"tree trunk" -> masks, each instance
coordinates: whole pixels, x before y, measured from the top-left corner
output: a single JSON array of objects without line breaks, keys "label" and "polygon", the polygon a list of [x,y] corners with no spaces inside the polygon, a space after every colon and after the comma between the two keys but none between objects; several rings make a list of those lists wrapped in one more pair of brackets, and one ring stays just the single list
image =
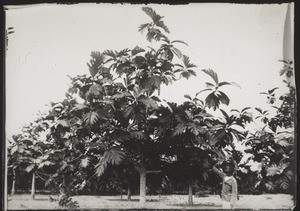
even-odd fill
[{"label": "tree trunk", "polygon": [[66,175],[64,174],[63,176],[62,187],[65,188],[66,188]]},{"label": "tree trunk", "polygon": [[191,206],[193,205],[193,197],[192,186],[192,182],[190,179],[188,182],[188,205]]},{"label": "tree trunk", "polygon": [[35,197],[35,174],[33,171],[32,179],[31,194],[31,199],[34,199]]},{"label": "tree trunk", "polygon": [[60,189],[60,194],[63,195],[66,193],[66,177],[65,173],[62,177],[62,185]]},{"label": "tree trunk", "polygon": [[143,154],[141,160],[140,177],[140,203],[141,205],[145,205],[146,201],[146,169],[145,162]]},{"label": "tree trunk", "polygon": [[127,196],[127,200],[130,201],[131,201],[131,193],[132,195],[131,190],[131,184],[132,183],[128,182],[128,187]]},{"label": "tree trunk", "polygon": [[15,194],[15,190],[16,178],[16,172],[14,168],[13,170],[13,175],[12,184],[11,195],[14,195]]}]

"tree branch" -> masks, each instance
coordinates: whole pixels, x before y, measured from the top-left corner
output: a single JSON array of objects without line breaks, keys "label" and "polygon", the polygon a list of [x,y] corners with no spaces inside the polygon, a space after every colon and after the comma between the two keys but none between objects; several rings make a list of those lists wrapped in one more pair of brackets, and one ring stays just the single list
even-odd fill
[{"label": "tree branch", "polygon": [[152,171],[146,171],[147,174],[150,173],[148,174],[153,173],[161,173],[163,171],[161,170],[154,170]]},{"label": "tree branch", "polygon": [[69,163],[74,161],[82,157],[83,155],[83,154],[79,156],[70,161],[66,161]]}]

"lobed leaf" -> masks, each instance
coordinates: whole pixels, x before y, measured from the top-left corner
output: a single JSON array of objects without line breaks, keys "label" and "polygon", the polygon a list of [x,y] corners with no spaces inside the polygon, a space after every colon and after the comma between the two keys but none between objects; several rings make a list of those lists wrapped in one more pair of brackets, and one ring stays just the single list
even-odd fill
[{"label": "lobed leaf", "polygon": [[151,24],[147,23],[146,24],[142,24],[138,27],[138,31],[141,32],[147,28],[151,26]]},{"label": "lobed leaf", "polygon": [[241,89],[241,86],[238,84],[234,82],[231,82],[230,84],[235,86]]},{"label": "lobed leaf", "polygon": [[229,105],[230,101],[229,97],[224,93],[220,91],[218,91],[219,96],[218,96],[221,103],[227,105]]},{"label": "lobed leaf", "polygon": [[187,79],[189,79],[191,75],[188,71],[182,71],[181,74],[181,76]]},{"label": "lobed leaf", "polygon": [[286,177],[280,177],[282,178],[278,180],[277,184],[279,184],[279,187],[284,190],[287,190],[290,186],[290,182],[288,178]]},{"label": "lobed leaf", "polygon": [[118,99],[126,97],[130,97],[132,95],[128,92],[124,91],[123,92],[119,92],[115,94],[110,98],[112,99]]},{"label": "lobed leaf", "polygon": [[34,169],[35,165],[36,164],[31,164],[25,168],[25,170],[26,172],[30,172]]},{"label": "lobed leaf", "polygon": [[218,84],[218,88],[219,87],[226,85],[231,85],[233,84],[225,81],[221,82]]},{"label": "lobed leaf", "polygon": [[83,120],[86,126],[89,125],[87,126],[92,126],[98,121],[99,117],[98,113],[94,111],[92,111],[90,112],[85,114],[83,118]]},{"label": "lobed leaf", "polygon": [[175,128],[173,132],[173,134],[174,136],[179,135],[185,132],[186,130],[186,125],[183,123],[179,123]]},{"label": "lobed leaf", "polygon": [[163,28],[165,32],[170,33],[169,28],[165,25],[163,21],[159,20],[161,21],[158,21],[154,24],[157,26]]},{"label": "lobed leaf", "polygon": [[151,8],[149,7],[142,7],[142,11],[144,11],[153,21],[155,23],[161,19],[163,17],[159,15]]},{"label": "lobed leaf", "polygon": [[95,167],[95,173],[98,177],[102,175],[104,172],[107,166],[107,163],[105,163],[99,162]]},{"label": "lobed leaf", "polygon": [[181,43],[186,45],[187,46],[189,45],[183,41],[179,40],[174,40],[170,43],[174,44],[172,43]]},{"label": "lobed leaf", "polygon": [[145,132],[144,134],[142,131],[134,131],[129,134],[134,138],[138,140],[146,140],[147,136],[146,138]]},{"label": "lobed leaf", "polygon": [[102,96],[102,93],[103,89],[101,85],[97,84],[91,86],[90,87],[87,93],[85,94],[87,95]]},{"label": "lobed leaf", "polygon": [[121,162],[124,158],[125,157],[125,153],[122,151],[118,149],[112,148],[112,149],[105,151],[103,155],[104,162],[109,163],[113,165],[117,165],[121,163]]},{"label": "lobed leaf", "polygon": [[84,157],[86,158],[81,159],[80,164],[83,168],[85,168],[89,165],[90,161],[90,158],[88,157]]},{"label": "lobed leaf", "polygon": [[68,121],[68,120],[61,119],[57,121],[57,125],[61,125],[62,127],[69,128],[70,126],[69,122]]},{"label": "lobed leaf", "polygon": [[142,102],[146,107],[151,108],[157,108],[158,106],[155,100],[152,99],[148,97],[142,96],[141,95],[138,99],[138,101]]},{"label": "lobed leaf", "polygon": [[269,182],[265,183],[265,188],[266,186],[267,190],[271,190],[270,191],[274,190],[276,186],[272,181],[267,181]]},{"label": "lobed leaf", "polygon": [[187,127],[195,136],[199,136],[197,135],[204,133],[205,131],[203,128],[203,127],[193,123],[189,123]]},{"label": "lobed leaf", "polygon": [[251,109],[251,107],[246,107],[240,111],[242,112],[242,113],[247,110]]},{"label": "lobed leaf", "polygon": [[277,89],[279,88],[277,87],[274,88],[270,90],[268,90],[268,93],[271,94]]},{"label": "lobed leaf", "polygon": [[191,96],[187,94],[185,94],[184,97],[190,100],[192,100]]},{"label": "lobed leaf", "polygon": [[208,107],[209,108],[214,108],[212,109],[216,110],[216,108],[218,108],[220,104],[220,100],[218,96],[217,97],[213,91],[212,93],[211,93],[206,97],[205,102],[205,103]]},{"label": "lobed leaf", "polygon": [[131,51],[131,55],[133,56],[137,54],[145,51],[145,50],[141,48],[138,46],[137,46]]},{"label": "lobed leaf", "polygon": [[186,68],[190,68],[197,67],[196,65],[190,62],[190,58],[188,56],[184,55],[182,56],[182,60],[184,64],[184,65]]},{"label": "lobed leaf", "polygon": [[115,52],[111,50],[105,50],[103,53],[103,55],[106,55],[113,58],[114,59],[116,59],[117,56]]},{"label": "lobed leaf", "polygon": [[183,54],[182,54],[180,50],[174,47],[171,48],[171,49],[174,53],[179,59],[182,59]]},{"label": "lobed leaf", "polygon": [[213,79],[216,84],[219,84],[218,75],[211,69],[203,69],[202,71],[207,74]]},{"label": "lobed leaf", "polygon": [[280,170],[278,166],[274,164],[273,165],[267,168],[267,174],[265,175],[269,176],[273,176],[277,174],[280,174]]},{"label": "lobed leaf", "polygon": [[255,111],[256,110],[260,113],[262,114],[263,113],[262,109],[261,109],[257,107],[255,107]]},{"label": "lobed leaf", "polygon": [[55,165],[54,164],[54,163],[50,161],[45,161],[41,162],[38,166],[38,169],[40,169],[44,167],[45,166]]}]

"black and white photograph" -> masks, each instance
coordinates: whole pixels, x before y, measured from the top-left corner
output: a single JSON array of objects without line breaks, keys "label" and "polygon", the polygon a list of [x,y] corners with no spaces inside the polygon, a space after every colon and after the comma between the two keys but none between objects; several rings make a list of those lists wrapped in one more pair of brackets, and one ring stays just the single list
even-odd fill
[{"label": "black and white photograph", "polygon": [[294,64],[294,2],[280,4],[270,3],[255,4],[231,3],[148,4],[110,3],[47,3],[4,5],[5,25],[5,141],[4,202],[5,210],[69,210],[146,209],[241,210],[293,210],[296,205],[297,152],[296,147],[296,88]]}]

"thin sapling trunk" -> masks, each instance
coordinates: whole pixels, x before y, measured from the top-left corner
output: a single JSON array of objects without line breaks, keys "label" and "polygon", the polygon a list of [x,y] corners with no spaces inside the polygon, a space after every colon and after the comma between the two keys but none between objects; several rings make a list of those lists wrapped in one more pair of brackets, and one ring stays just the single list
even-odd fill
[{"label": "thin sapling trunk", "polygon": [[35,178],[35,174],[33,171],[32,178],[31,195],[31,199],[34,199],[35,197],[35,182],[36,176]]},{"label": "thin sapling trunk", "polygon": [[188,180],[188,205],[191,206],[193,205],[193,196],[192,185],[192,181],[190,180]]},{"label": "thin sapling trunk", "polygon": [[128,182],[128,186],[127,195],[127,200],[130,201],[131,201],[131,194],[132,196],[131,188],[131,184],[132,183]]},{"label": "thin sapling trunk", "polygon": [[14,168],[13,171],[13,175],[12,184],[11,195],[14,195],[15,193],[16,178],[16,172]]},{"label": "thin sapling trunk", "polygon": [[140,203],[141,205],[145,205],[146,201],[146,167],[145,162],[143,154],[141,160],[140,177]]}]

